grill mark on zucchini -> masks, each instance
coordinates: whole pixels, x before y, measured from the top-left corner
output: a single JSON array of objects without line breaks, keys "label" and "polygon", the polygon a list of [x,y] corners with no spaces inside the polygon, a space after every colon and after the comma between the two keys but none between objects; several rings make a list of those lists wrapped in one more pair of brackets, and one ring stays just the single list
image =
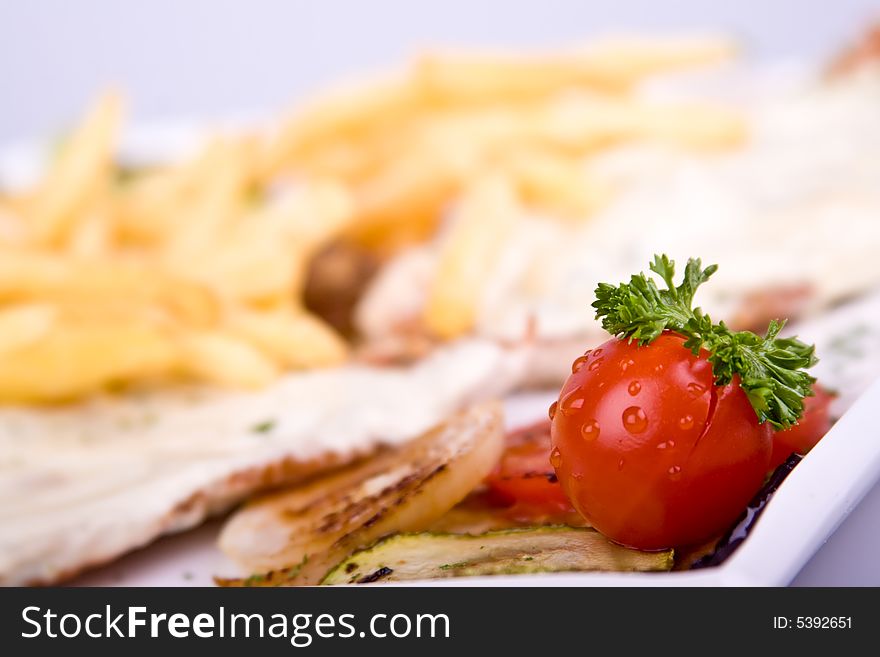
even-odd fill
[{"label": "grill mark on zucchini", "polygon": [[423,532],[394,534],[381,539],[370,547],[357,551],[328,571],[321,584],[364,583],[444,578],[448,577],[523,574],[546,572],[623,571],[665,571],[672,567],[673,551],[643,552],[614,544],[593,529],[562,526],[545,526],[494,531],[478,535]]},{"label": "grill mark on zucchini", "polygon": [[358,580],[357,584],[367,584],[377,582],[384,578],[386,578],[393,573],[392,569],[383,566],[372,573]]}]

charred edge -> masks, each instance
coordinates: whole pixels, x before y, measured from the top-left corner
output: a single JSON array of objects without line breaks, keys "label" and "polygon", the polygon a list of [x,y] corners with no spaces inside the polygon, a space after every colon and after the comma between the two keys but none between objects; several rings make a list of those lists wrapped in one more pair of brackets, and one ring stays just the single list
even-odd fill
[{"label": "charred edge", "polygon": [[[404,493],[414,495],[418,494],[429,481],[447,469],[447,464],[438,465],[433,471],[426,474],[422,471],[411,474],[373,496],[364,499],[350,506],[341,512],[335,512],[327,516],[318,531],[327,532],[340,527],[344,518],[353,516],[355,511],[360,511],[376,503],[376,501],[395,494],[395,499],[389,505],[385,505],[377,512],[363,523],[362,528],[368,528],[374,525],[385,516],[391,508],[399,506],[405,502],[407,498]],[[349,533],[337,540],[333,546],[342,546],[351,534]]]},{"label": "charred edge", "polygon": [[[383,498],[395,494],[400,495],[415,481],[417,481],[423,476],[419,471],[399,480],[394,484],[371,496],[351,501],[342,509],[328,513],[324,518],[322,523],[316,531],[323,533],[328,533],[339,529],[350,519],[361,514]],[[374,524],[383,513],[384,509],[367,521],[366,526]]]},{"label": "charred edge", "polygon": [[778,488],[803,458],[793,453],[783,464],[776,468],[767,481],[753,498],[746,509],[740,516],[735,523],[720,539],[714,552],[704,556],[693,563],[690,569],[698,569],[720,565],[730,557],[748,536],[766,507],[768,502]]},{"label": "charred edge", "polygon": [[[327,503],[328,499],[326,496],[321,496],[308,502],[307,504],[297,507],[289,507],[285,508],[280,512],[283,517],[294,520],[304,515],[316,507]],[[351,494],[345,493],[338,498],[339,503],[351,504]]]},{"label": "charred edge", "polygon": [[388,576],[393,573],[393,570],[387,567],[382,567],[377,570],[369,575],[366,576],[357,581],[358,584],[367,584],[376,582]]},{"label": "charred edge", "polygon": [[[388,492],[409,493],[413,495],[417,495],[423,491],[427,483],[446,469],[447,463],[442,463],[427,474],[419,472],[404,479],[400,486],[391,486],[382,493]],[[407,497],[402,494],[397,496],[392,506],[399,506],[405,502]],[[416,484],[412,490],[408,490],[412,483]]]},{"label": "charred edge", "polygon": [[355,562],[351,562],[346,565],[345,570],[345,574],[349,574],[356,570],[358,566]]},{"label": "charred edge", "polygon": [[387,510],[388,509],[383,509],[378,512],[365,521],[363,525],[364,528],[368,528],[374,525],[380,520]]},{"label": "charred edge", "polygon": [[425,485],[438,475],[446,470],[449,464],[443,463],[438,466],[433,470],[426,475],[422,476],[420,481],[417,487],[413,492],[415,494],[419,493]]}]

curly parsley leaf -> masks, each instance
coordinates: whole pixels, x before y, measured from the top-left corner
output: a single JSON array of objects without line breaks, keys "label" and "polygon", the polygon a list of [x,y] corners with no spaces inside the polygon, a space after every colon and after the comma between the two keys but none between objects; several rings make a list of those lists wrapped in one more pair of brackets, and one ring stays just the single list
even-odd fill
[{"label": "curly parsley leaf", "polygon": [[676,287],[673,282],[675,270],[674,262],[665,255],[655,256],[649,268],[664,280],[668,289],[660,290],[653,279],[641,273],[632,276],[630,282],[616,286],[601,282],[596,290],[596,300],[592,305],[596,310],[596,318],[601,319],[603,328],[613,335],[646,344],[654,340],[665,330],[681,330],[693,316],[692,303],[695,292],[700,285],[708,280],[717,269],[716,264],[702,269],[700,259],[690,259],[686,265],[683,283]]},{"label": "curly parsley leaf", "polygon": [[667,289],[660,289],[653,279],[642,273],[632,276],[629,282],[615,286],[601,282],[596,290],[596,301],[592,304],[605,330],[618,337],[637,341],[641,345],[650,343],[665,330],[676,331],[686,338],[685,346],[696,355],[703,349],[707,350],[717,385],[727,385],[736,376],[761,422],[769,422],[777,430],[788,428],[802,416],[804,398],[811,395],[814,378],[803,370],[817,363],[813,345],[807,345],[794,337],[780,338],[779,334],[785,323],[774,320],[763,337],[749,331],[732,331],[723,322],[716,324],[698,308],[692,309],[693,299],[698,287],[707,281],[717,269],[716,264],[703,268],[699,259],[689,259],[681,285],[674,285],[675,263],[665,255],[659,255],[650,265],[650,269],[663,280]]}]

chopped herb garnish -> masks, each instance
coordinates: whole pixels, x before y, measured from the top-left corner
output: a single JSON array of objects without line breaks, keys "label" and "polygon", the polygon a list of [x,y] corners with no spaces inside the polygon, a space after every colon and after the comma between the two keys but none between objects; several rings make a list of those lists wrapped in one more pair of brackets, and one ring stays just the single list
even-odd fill
[{"label": "chopped herb garnish", "polygon": [[[308,555],[305,555],[299,563],[289,568],[254,574],[240,582],[241,586],[246,587],[263,585],[274,586],[282,586],[294,579],[299,575],[302,569],[308,562]],[[237,580],[218,580],[214,579],[221,583],[227,581],[235,582]]]},{"label": "chopped herb garnish", "polygon": [[712,364],[716,385],[727,385],[736,376],[761,422],[769,422],[777,430],[788,428],[802,416],[804,398],[811,395],[814,378],[803,370],[817,363],[813,345],[808,345],[794,338],[780,338],[779,334],[786,322],[773,320],[764,337],[748,331],[732,331],[722,322],[716,324],[698,308],[691,309],[696,289],[716,272],[717,266],[711,265],[702,270],[700,259],[689,259],[681,285],[674,286],[674,261],[663,255],[655,257],[649,268],[665,282],[666,289],[660,290],[654,280],[641,273],[632,276],[629,283],[614,285],[600,283],[596,290],[596,301],[592,304],[603,327],[611,334],[643,345],[652,342],[665,330],[675,331],[686,338],[685,346],[697,356],[702,348],[709,352],[708,360]]},{"label": "chopped herb garnish", "polygon": [[252,575],[248,577],[242,581],[242,585],[246,587],[251,586],[257,585],[263,583],[267,581],[267,574],[263,573],[258,573]]},{"label": "chopped herb garnish", "polygon": [[448,570],[466,567],[466,566],[470,565],[469,562],[456,562],[458,563],[443,564],[438,567],[441,570]]},{"label": "chopped herb garnish", "polygon": [[306,554],[301,561],[297,564],[291,567],[286,570],[286,574],[288,578],[294,578],[299,575],[304,566],[308,563],[308,554]]},{"label": "chopped herb garnish", "polygon": [[276,424],[276,420],[266,420],[255,425],[250,428],[253,433],[259,433],[263,434],[271,432],[275,428]]}]

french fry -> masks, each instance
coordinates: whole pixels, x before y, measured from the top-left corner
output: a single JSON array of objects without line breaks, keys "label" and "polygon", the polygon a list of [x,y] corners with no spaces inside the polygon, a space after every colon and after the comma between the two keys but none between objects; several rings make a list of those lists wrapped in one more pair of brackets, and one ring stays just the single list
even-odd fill
[{"label": "french fry", "polygon": [[455,140],[444,144],[437,144],[436,148],[426,147],[414,151],[396,161],[379,175],[356,189],[355,204],[355,219],[349,233],[362,243],[376,247],[380,250],[392,251],[409,240],[423,240],[432,234],[442,209],[467,180],[478,171],[482,158],[482,153],[474,149],[472,144]]},{"label": "french fry", "polygon": [[[306,262],[321,247],[340,233],[351,220],[351,202],[344,188],[330,182],[314,182],[305,185],[268,205],[239,218],[235,224],[227,229],[224,239],[215,242],[214,248],[200,258],[199,267],[190,275],[209,286],[222,290],[225,297],[260,304],[281,300],[301,293]],[[182,274],[192,269],[188,263],[176,263]]]},{"label": "french fry", "polygon": [[264,386],[276,378],[280,372],[278,366],[258,349],[245,341],[219,331],[186,333],[178,338],[180,361],[178,366],[182,373],[186,376],[225,386],[252,388]]},{"label": "french fry", "polygon": [[172,232],[185,215],[185,204],[192,187],[191,180],[194,176],[195,162],[180,166],[176,166],[149,173],[132,182],[124,189],[117,191],[111,219],[115,228],[116,235],[123,244],[141,247],[156,247],[167,241]]},{"label": "french fry", "polygon": [[405,76],[397,76],[385,79],[376,80],[354,87],[343,87],[329,91],[292,116],[285,122],[264,151],[262,172],[264,177],[271,177],[294,161],[323,146],[329,141],[357,141],[378,130],[395,126],[418,112],[421,106],[421,101],[409,78]]},{"label": "french fry", "polygon": [[616,93],[630,90],[632,86],[653,74],[713,64],[731,57],[734,49],[729,42],[719,39],[688,40],[649,43],[644,40],[612,40],[596,46],[550,54],[432,53],[422,56],[415,65],[414,83],[432,105],[498,104],[531,101],[573,87]]},{"label": "french fry", "polygon": [[715,36],[680,38],[611,37],[594,43],[581,49],[583,61],[588,61],[594,75],[608,79],[612,85],[631,87],[654,75],[707,67],[730,61],[737,53],[736,44],[726,37]]},{"label": "french fry", "polygon": [[277,230],[284,236],[294,239],[301,250],[307,252],[312,252],[340,234],[352,222],[353,202],[351,196],[346,188],[331,181],[313,179],[274,203],[265,207],[257,216],[273,230]]},{"label": "french fry", "polygon": [[490,271],[496,261],[504,235],[509,234],[521,212],[511,180],[499,175],[491,175],[479,180],[465,192],[440,252],[435,278],[429,292],[424,316],[426,327],[436,336],[446,339],[455,338],[470,330],[473,326]]},{"label": "french fry", "polygon": [[69,238],[68,253],[78,258],[95,258],[112,251],[113,233],[113,225],[104,214],[108,211],[104,204],[96,205],[92,211],[82,218],[78,224],[74,227]]},{"label": "french fry", "polygon": [[58,318],[58,309],[47,303],[33,303],[10,306],[0,309],[0,359],[7,353],[18,350],[40,340],[52,330]]},{"label": "french fry", "polygon": [[70,137],[42,183],[28,213],[27,220],[33,241],[38,244],[57,244],[65,238],[83,210],[87,210],[106,189],[109,183],[116,137],[122,114],[122,100],[116,93],[108,93],[100,97],[81,125]]},{"label": "french fry", "polygon": [[[293,293],[300,274],[299,259],[287,240],[273,239],[269,235],[256,231],[239,241],[215,245],[214,249],[201,257],[198,268],[190,273],[205,288],[219,290],[224,298],[235,303],[261,303],[272,302]],[[184,262],[172,261],[170,267],[184,274],[188,268]]]},{"label": "french fry", "polygon": [[481,164],[487,164],[486,154],[517,157],[517,153],[528,154],[531,150],[556,151],[573,155],[590,154],[601,148],[635,140],[658,141],[685,148],[702,149],[718,149],[736,146],[744,140],[746,130],[742,114],[729,109],[707,104],[651,103],[629,98],[610,98],[584,93],[570,93],[564,97],[536,106],[530,105],[499,108],[493,107],[463,114],[459,112],[440,112],[433,115],[410,140],[412,149],[425,152],[438,159],[455,144],[456,150],[479,154]]},{"label": "french fry", "polygon": [[35,190],[16,190],[13,194],[0,189],[0,219],[5,223],[14,223],[18,224],[23,218],[28,209],[32,206],[37,195]]},{"label": "french fry", "polygon": [[745,128],[742,116],[725,108],[697,105],[651,105],[628,99],[617,100],[584,95],[579,95],[539,106],[489,108],[467,112],[437,112],[425,115],[418,126],[411,126],[406,134],[407,148],[397,157],[384,164],[375,152],[371,164],[380,167],[373,176],[355,183],[356,217],[349,232],[364,244],[386,251],[396,250],[401,244],[423,240],[431,234],[443,209],[469,180],[494,165],[504,168],[521,181],[524,200],[571,215],[585,216],[607,199],[608,190],[586,180],[579,186],[576,165],[564,164],[604,147],[635,140],[651,140],[699,150],[730,148],[745,140]]},{"label": "french fry", "polygon": [[[396,250],[400,245],[423,240],[432,234],[443,208],[453,199],[468,179],[482,170],[484,165],[498,160],[523,182],[524,197],[546,207],[561,209],[567,214],[587,212],[598,207],[607,192],[585,182],[579,192],[573,167],[545,162],[526,163],[514,154],[519,150],[557,152],[571,158],[600,147],[638,138],[651,139],[664,142],[685,142],[689,147],[709,149],[733,146],[744,138],[743,122],[735,115],[723,112],[708,117],[695,110],[691,130],[668,120],[676,114],[671,108],[658,114],[633,112],[615,119],[603,111],[591,113],[608,127],[592,127],[576,124],[567,116],[551,124],[531,124],[524,122],[504,136],[500,130],[492,134],[482,133],[475,127],[469,138],[452,137],[450,143],[462,144],[461,157],[445,159],[435,150],[427,148],[399,160],[370,180],[357,187],[356,219],[349,232],[362,243],[386,252]],[[505,156],[494,155],[497,151],[514,153],[509,164],[502,163]],[[551,179],[555,174],[562,174],[558,180]],[[553,200],[554,193],[564,194]]]},{"label": "french fry", "polygon": [[[715,38],[690,40],[654,41],[616,39],[591,47],[546,54],[472,53],[425,53],[404,74],[357,87],[337,89],[327,93],[287,120],[265,153],[265,175],[272,175],[292,164],[302,164],[322,151],[336,155],[336,167],[363,170],[360,154],[340,144],[374,140],[378,132],[396,131],[408,122],[438,108],[470,109],[481,106],[539,101],[568,88],[584,88],[615,93],[626,91],[650,75],[717,63],[731,57],[735,50],[729,41]],[[319,168],[321,174],[329,174],[328,168]]]},{"label": "french fry", "polygon": [[122,261],[106,260],[91,261],[48,254],[0,251],[0,303],[42,300],[61,302],[112,300],[123,299],[131,303],[138,302],[160,305],[194,325],[209,325],[215,322],[219,314],[218,300],[213,292],[204,286],[179,278],[168,275],[147,266]]},{"label": "french fry", "polygon": [[[393,230],[406,226],[399,215],[416,216],[431,229],[439,209],[460,190],[462,183],[487,165],[502,164],[505,157],[519,161],[511,165],[520,168],[530,152],[557,152],[568,157],[584,156],[621,142],[647,140],[695,150],[720,150],[737,146],[745,140],[746,130],[742,116],[724,108],[700,105],[650,105],[634,100],[609,100],[593,96],[572,98],[537,106],[489,108],[467,112],[435,112],[424,116],[416,125],[404,126],[388,139],[330,145],[330,151],[320,151],[302,165],[306,170],[337,177],[351,184],[360,198],[360,210],[354,231],[362,233],[377,232],[378,236],[368,242],[386,239]],[[425,230],[413,232],[424,239]]]},{"label": "french fry", "polygon": [[0,401],[7,403],[56,402],[99,391],[109,385],[124,381],[162,376],[170,370],[176,360],[176,348],[168,336],[152,327],[138,323],[109,324],[105,322],[74,324],[65,321],[36,341],[0,354]]},{"label": "french fry", "polygon": [[[113,219],[119,236],[123,241],[142,246],[160,246],[170,242],[182,250],[210,232],[220,230],[240,206],[258,175],[260,144],[253,136],[224,136],[209,139],[202,149],[186,161],[146,172],[116,191],[113,197],[115,213]],[[224,197],[231,204],[218,213],[211,211],[224,203]]]},{"label": "french fry", "polygon": [[23,222],[24,208],[30,200],[22,194],[4,196],[0,195],[0,248],[20,246],[26,242],[26,227]]},{"label": "french fry", "polygon": [[194,174],[196,179],[185,203],[180,206],[181,216],[177,217],[178,224],[165,245],[165,250],[170,258],[191,264],[193,258],[199,257],[213,248],[218,238],[228,227],[242,207],[246,190],[253,174],[254,143],[249,140],[216,139],[209,144],[196,166]]},{"label": "french fry", "polygon": [[721,107],[704,104],[649,104],[627,100],[612,100],[582,95],[569,97],[546,107],[539,118],[533,124],[532,140],[572,152],[583,153],[625,141],[642,140],[664,142],[682,147],[700,150],[714,150],[733,147],[742,143],[747,133],[743,117],[740,113]]},{"label": "french fry", "polygon": [[550,151],[527,150],[502,157],[500,164],[512,179],[523,202],[528,205],[547,211],[553,216],[582,220],[590,216],[610,198],[612,192],[608,186],[588,175],[583,158],[566,156]]},{"label": "french fry", "polygon": [[348,353],[347,345],[336,332],[321,320],[305,312],[285,308],[267,311],[253,311],[241,310],[231,315],[228,322],[231,332],[255,345],[272,358],[282,363],[285,367],[297,369],[340,365],[346,360]]},{"label": "french fry", "polygon": [[410,146],[417,133],[416,126],[404,124],[394,131],[378,132],[370,137],[354,141],[342,140],[333,140],[296,162],[294,166],[297,173],[316,179],[333,179],[349,186],[355,186],[368,180],[376,175],[402,155],[410,150]]},{"label": "french fry", "polygon": [[111,298],[60,298],[50,303],[58,312],[56,325],[66,322],[77,324],[91,325],[99,323],[115,324],[126,323],[150,326],[158,330],[178,331],[187,328],[202,328],[197,324],[191,324],[162,304],[146,302],[142,299],[130,299],[121,297]]},{"label": "french fry", "polygon": [[[532,55],[466,52],[426,54],[398,75],[324,95],[283,122],[276,130],[217,134],[188,160],[123,177],[113,158],[123,104],[113,92],[101,97],[36,186],[0,196],[0,401],[53,401],[89,394],[110,384],[183,378],[212,384],[250,387],[265,384],[287,369],[336,365],[348,358],[348,346],[323,321],[302,310],[308,272],[317,254],[333,243],[345,243],[377,260],[412,243],[433,239],[444,215],[452,210],[423,314],[427,340],[460,336],[474,325],[490,272],[505,238],[526,204],[542,217],[587,218],[605,202],[611,191],[588,173],[589,156],[627,141],[654,141],[697,151],[736,147],[746,136],[742,117],[726,109],[709,105],[648,103],[635,88],[650,75],[714,63],[730,55],[730,45],[720,40],[654,42],[618,40],[586,48]],[[350,307],[362,288],[360,280],[342,295]]]}]

